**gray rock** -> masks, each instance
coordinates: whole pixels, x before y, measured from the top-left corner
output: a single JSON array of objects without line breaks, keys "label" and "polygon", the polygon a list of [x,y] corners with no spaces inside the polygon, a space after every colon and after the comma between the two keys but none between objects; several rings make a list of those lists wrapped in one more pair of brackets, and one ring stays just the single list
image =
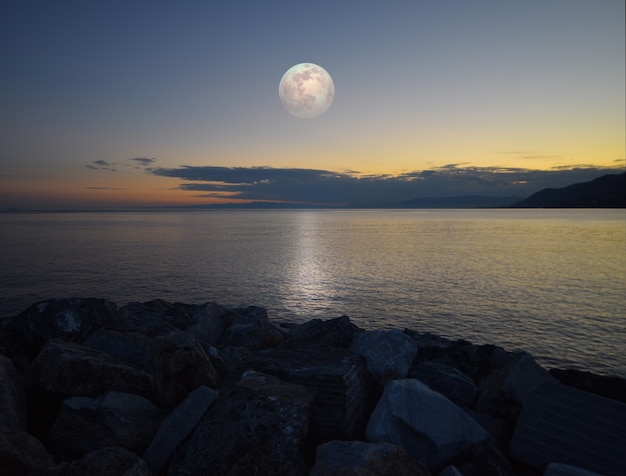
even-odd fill
[{"label": "gray rock", "polygon": [[153,476],[146,462],[136,454],[121,447],[108,447],[102,449],[87,453],[83,458],[67,464],[48,476],[52,476]]},{"label": "gray rock", "polygon": [[543,476],[603,476],[598,473],[593,472],[580,468],[560,463],[552,463],[548,465],[548,466]]},{"label": "gray rock", "polygon": [[444,466],[467,453],[475,446],[489,438],[489,434],[459,407],[443,396],[416,379],[394,380],[385,385],[385,390],[368,423],[366,432],[368,440],[374,442],[383,441],[400,445],[413,457],[431,469]]},{"label": "gray rock", "polygon": [[537,364],[532,356],[526,353],[518,353],[507,359],[503,366],[491,372],[480,386],[475,410],[503,419],[513,426],[517,420],[523,403],[528,393],[539,384],[554,382],[555,380],[547,371]]},{"label": "gray rock", "polygon": [[456,466],[450,465],[452,466],[448,466],[442,470],[439,474],[439,476],[463,476],[463,475]]},{"label": "gray rock", "polygon": [[81,342],[87,335],[101,327],[115,316],[116,305],[108,300],[90,298],[86,299],[78,298],[53,299],[36,303],[25,310],[14,320],[13,324],[20,332],[26,341],[38,350],[52,337],[74,342]]},{"label": "gray rock", "polygon": [[51,339],[41,351],[33,363],[29,371],[29,378],[30,382],[52,393],[67,396],[97,396],[109,391],[118,391],[138,394],[150,398],[153,394],[153,382],[151,376],[144,372],[116,359],[105,353],[84,346]]},{"label": "gray rock", "polygon": [[[186,306],[181,309],[175,304],[168,303],[161,300],[155,300],[143,303],[132,302],[120,308],[113,323],[108,327],[114,330],[125,332],[139,333],[148,337],[154,337],[169,334],[180,330],[175,324],[184,325],[190,320],[189,316],[181,317],[175,315],[181,312],[185,313],[189,311]],[[168,314],[174,314],[168,319]]]},{"label": "gray rock", "polygon": [[148,363],[148,352],[151,340],[150,338],[144,335],[132,332],[122,332],[118,331],[101,329],[93,333],[83,341],[82,345],[104,352],[126,363],[145,370]]},{"label": "gray rock", "polygon": [[156,393],[154,399],[161,407],[169,411],[177,406],[188,394],[201,385],[216,388],[219,384],[219,377],[204,349],[201,344],[188,333],[184,332],[178,332],[167,335],[156,337],[152,340],[149,352],[149,361],[154,377]]},{"label": "gray rock", "polygon": [[472,407],[475,401],[477,393],[477,388],[472,379],[454,367],[440,363],[434,362],[423,362],[411,368],[408,377],[417,379],[429,386],[429,387],[445,396],[457,405],[464,407]]},{"label": "gray rock", "polygon": [[276,326],[270,323],[267,314],[267,310],[261,307],[254,306],[250,306],[245,308],[234,308],[233,310],[237,315],[236,319],[232,322],[224,332],[219,342],[221,345],[246,347],[250,349],[257,350],[276,347],[284,338],[283,332]]},{"label": "gray rock", "polygon": [[16,369],[12,361],[3,355],[0,355],[0,433],[16,433],[26,431],[26,425],[27,419],[23,390],[18,382]]},{"label": "gray rock", "polygon": [[206,386],[201,386],[196,389],[162,421],[157,432],[145,453],[143,457],[148,464],[153,474],[157,475],[164,469],[170,457],[174,451],[191,432],[204,415],[210,406],[218,397],[218,392]]},{"label": "gray rock", "polygon": [[370,443],[359,441],[331,441],[321,445],[317,449],[315,465],[309,476],[431,476],[430,472],[418,462],[411,458],[402,447],[388,443]]},{"label": "gray rock", "polygon": [[352,342],[354,334],[363,331],[352,323],[347,316],[342,316],[337,318],[328,320],[314,319],[294,327],[288,331],[285,341],[282,342],[279,347],[285,349],[306,347],[307,346],[315,346],[349,348]]},{"label": "gray rock", "polygon": [[53,459],[47,452],[42,443],[33,436],[25,432],[17,433],[0,433],[0,475],[7,476],[42,475],[54,469],[55,465]]},{"label": "gray rock", "polygon": [[63,402],[60,412],[50,431],[50,439],[56,447],[82,454],[109,446],[119,446],[140,454],[146,449],[155,434],[164,415],[159,409],[148,400],[138,395],[116,392],[110,392],[98,398],[82,397],[70,397]]},{"label": "gray rock", "polygon": [[623,456],[626,445],[626,404],[595,395],[559,384],[547,383],[534,388],[527,397],[513,436],[509,450],[511,457],[539,470],[544,470],[551,462],[558,462],[582,468],[608,476],[626,475],[626,460]]},{"label": "gray rock", "polygon": [[364,358],[368,369],[380,384],[384,385],[391,380],[405,378],[407,375],[413,361],[417,355],[417,345],[414,340],[404,333],[398,330],[373,330],[355,334],[350,349]]},{"label": "gray rock", "polygon": [[309,409],[313,397],[303,386],[284,382],[276,378],[254,371],[247,371],[232,389],[219,397],[185,443],[174,452],[169,469],[169,475],[239,474],[244,475],[307,475],[308,469],[304,463],[303,449],[308,427]]},{"label": "gray rock", "polygon": [[197,340],[203,344],[210,346],[215,345],[221,337],[224,331],[236,318],[236,314],[232,311],[214,302],[207,302],[198,308],[194,314],[189,325],[186,329]]}]

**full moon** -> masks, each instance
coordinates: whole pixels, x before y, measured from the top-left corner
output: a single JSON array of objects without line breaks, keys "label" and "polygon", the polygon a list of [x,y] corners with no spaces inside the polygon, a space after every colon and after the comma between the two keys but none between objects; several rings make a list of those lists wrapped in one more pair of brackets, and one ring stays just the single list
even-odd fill
[{"label": "full moon", "polygon": [[319,117],[329,109],[334,99],[334,85],[331,75],[323,68],[313,63],[300,63],[287,70],[280,81],[279,88],[279,94],[282,105],[290,114],[299,118],[308,119]]}]

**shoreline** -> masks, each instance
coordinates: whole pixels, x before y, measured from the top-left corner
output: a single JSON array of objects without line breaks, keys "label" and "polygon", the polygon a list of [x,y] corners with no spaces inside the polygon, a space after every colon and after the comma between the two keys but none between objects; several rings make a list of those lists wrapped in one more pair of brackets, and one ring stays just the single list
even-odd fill
[{"label": "shoreline", "polygon": [[[346,474],[373,465],[394,468],[395,474],[438,475],[450,470],[497,471],[501,474],[542,475],[551,463],[564,463],[608,474],[615,469],[610,462],[580,459],[577,451],[565,456],[546,450],[540,460],[532,456],[526,440],[544,436],[532,432],[533,403],[544,394],[555,395],[546,423],[565,428],[581,421],[580,411],[597,429],[611,424],[601,412],[614,407],[626,417],[626,380],[567,369],[544,369],[527,352],[510,352],[492,344],[476,344],[407,329],[362,330],[346,316],[326,320],[314,319],[299,324],[272,321],[262,307],[225,307],[211,301],[200,305],[158,300],[121,306],[101,298],[41,300],[0,325],[0,372],[5,383],[0,395],[0,467],[11,462],[15,474],[122,474],[120,463],[144,475],[220,473],[246,467],[245,474]],[[550,440],[569,447],[582,444],[560,429]],[[592,439],[585,447],[620,445],[624,428],[610,440]],[[560,407],[563,397],[571,402]]]}]

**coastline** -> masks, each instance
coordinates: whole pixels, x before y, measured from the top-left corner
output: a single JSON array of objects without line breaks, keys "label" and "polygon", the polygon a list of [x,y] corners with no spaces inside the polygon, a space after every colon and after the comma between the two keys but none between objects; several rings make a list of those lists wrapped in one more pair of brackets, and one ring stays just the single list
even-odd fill
[{"label": "coastline", "polygon": [[[231,308],[212,302],[196,305],[157,300],[120,306],[107,300],[70,298],[37,302],[0,327],[0,371],[3,376],[0,465],[12,463],[8,474],[56,474],[121,474],[119,465],[136,468],[136,474],[200,474],[246,468],[247,474],[362,474],[345,470],[374,464],[395,468],[395,474],[438,474],[460,468],[489,468],[502,474],[543,474],[551,463],[568,464],[599,472],[621,471],[605,461],[581,460],[575,451],[564,457],[548,451],[543,460],[531,457],[525,437],[532,427],[533,402],[544,393],[557,395],[549,419],[566,426],[581,419],[570,412],[579,403],[596,429],[603,424],[603,408],[616,408],[626,416],[626,380],[578,371],[542,368],[531,355],[410,330],[363,330],[346,317],[293,324],[273,322],[264,308],[254,306]],[[619,445],[625,436],[623,427],[607,441],[596,438],[584,445]],[[581,444],[565,432],[550,437],[570,448]],[[560,398],[571,399],[569,406],[559,407]]]}]

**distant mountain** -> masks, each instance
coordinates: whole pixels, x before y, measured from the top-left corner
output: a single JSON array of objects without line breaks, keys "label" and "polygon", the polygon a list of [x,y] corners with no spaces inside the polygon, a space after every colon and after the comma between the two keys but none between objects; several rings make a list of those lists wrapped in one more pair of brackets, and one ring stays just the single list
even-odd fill
[{"label": "distant mountain", "polygon": [[579,183],[560,188],[546,188],[513,205],[514,208],[626,208],[626,172],[621,174],[608,174],[588,182]]},{"label": "distant mountain", "polygon": [[356,205],[353,208],[425,208],[443,209],[456,208],[507,208],[521,199],[517,196],[496,197],[472,195],[463,195],[465,196],[441,197],[422,197],[404,201],[380,204]]}]

